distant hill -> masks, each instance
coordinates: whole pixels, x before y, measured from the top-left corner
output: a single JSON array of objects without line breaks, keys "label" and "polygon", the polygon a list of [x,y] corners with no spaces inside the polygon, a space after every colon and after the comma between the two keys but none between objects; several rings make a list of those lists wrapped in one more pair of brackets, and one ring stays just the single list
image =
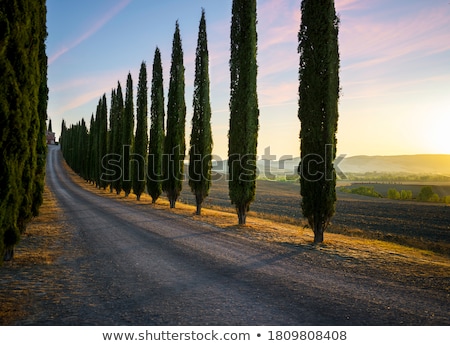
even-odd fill
[{"label": "distant hill", "polygon": [[[450,155],[441,155],[426,154],[422,155],[377,156],[358,156],[346,157],[341,161],[337,163],[340,170],[345,173],[370,173],[374,172],[383,173],[425,174],[442,175],[450,175]],[[282,175],[289,175],[296,174],[300,159],[298,157],[282,161],[270,161],[270,173],[277,176]],[[213,170],[220,173],[228,173],[227,160],[216,162],[213,166]],[[268,161],[258,160],[257,165],[260,175],[268,171]]]},{"label": "distant hill", "polygon": [[354,173],[377,172],[415,173],[450,174],[450,155],[401,155],[399,156],[355,156],[346,158],[339,164],[339,168],[344,172]]}]

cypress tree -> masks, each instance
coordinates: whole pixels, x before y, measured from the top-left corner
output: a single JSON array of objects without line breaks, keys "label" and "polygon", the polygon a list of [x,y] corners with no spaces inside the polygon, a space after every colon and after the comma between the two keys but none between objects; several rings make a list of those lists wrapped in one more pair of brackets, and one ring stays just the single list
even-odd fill
[{"label": "cypress tree", "polygon": [[1,82],[0,89],[0,255],[8,260],[12,258],[14,246],[20,239],[20,233],[24,231],[27,223],[37,211],[40,198],[36,179],[40,182],[42,177],[38,175],[38,154],[42,149],[38,147],[43,135],[41,131],[40,88],[46,80],[42,72],[46,66],[44,43],[46,36],[45,22],[46,18],[45,0],[36,1],[26,0],[20,1],[12,0],[0,2],[0,78]]},{"label": "cypress tree", "polygon": [[300,136],[301,144],[301,155],[300,178],[303,215],[307,220],[314,233],[314,243],[323,243],[323,235],[335,211],[336,193],[335,189],[336,181],[336,176],[333,164],[336,154],[336,135],[338,118],[339,74],[338,29],[339,23],[333,0],[303,0],[301,4],[302,20],[298,37],[299,41],[300,64],[299,71],[299,107],[298,114],[301,124]]},{"label": "cypress tree", "polygon": [[133,166],[133,192],[136,196],[138,201],[140,200],[140,196],[145,190],[145,184],[146,180],[145,176],[146,170],[146,162],[148,139],[148,101],[147,72],[146,63],[142,62],[140,70],[137,93],[137,105],[136,114],[137,120],[133,154],[134,155]]},{"label": "cypress tree", "polygon": [[164,117],[165,119],[164,102],[163,73],[160,50],[156,48],[154,56],[152,77],[151,98],[151,123],[149,141],[148,172],[147,173],[147,190],[152,199],[152,203],[156,203],[157,200],[162,192],[162,178],[163,174],[162,167],[162,160],[164,140]]},{"label": "cypress tree", "polygon": [[124,114],[123,121],[122,148],[123,152],[122,157],[123,161],[122,184],[122,188],[125,193],[125,197],[127,197],[131,191],[132,185],[132,173],[130,169],[130,151],[132,147],[133,141],[134,119],[134,112],[133,89],[133,83],[131,73],[129,73],[127,79]]},{"label": "cypress tree", "polygon": [[[95,183],[96,169],[97,145],[96,147],[97,139],[96,122],[93,114],[91,115],[90,124],[88,142],[88,160],[89,164],[88,177],[88,181],[93,184]],[[64,141],[65,143],[65,138]]]},{"label": "cypress tree", "polygon": [[95,116],[93,136],[92,142],[93,146],[92,151],[93,155],[92,159],[94,184],[98,189],[100,186],[100,146],[99,148],[100,143],[99,138],[100,138],[101,108],[101,98],[97,105]]},{"label": "cypress tree", "polygon": [[49,119],[48,130],[48,132],[53,132],[52,129],[52,123],[51,119]]},{"label": "cypress tree", "polygon": [[174,208],[182,189],[184,168],[185,146],[185,118],[186,114],[185,95],[185,90],[183,54],[179,26],[177,21],[173,41],[172,58],[170,74],[170,78],[168,100],[167,123],[167,134],[165,138],[164,149],[164,174],[163,189],[166,193],[170,203],[170,207]]},{"label": "cypress tree", "polygon": [[116,175],[115,173],[112,177],[110,174],[114,169],[114,165],[110,162],[115,158],[111,156],[114,155],[114,138],[116,135],[117,128],[116,117],[116,105],[115,107],[116,99],[116,93],[115,89],[112,89],[111,94],[110,120],[110,128],[108,138],[108,153],[107,151],[108,159],[107,165],[108,171],[108,182],[110,182],[110,192],[112,193],[114,189],[113,183]]},{"label": "cypress tree", "polygon": [[99,170],[98,168],[99,176],[99,180],[98,178],[100,188],[104,189],[108,186],[108,182],[104,178],[106,174],[106,168],[103,164],[103,159],[107,153],[107,132],[108,134],[107,125],[107,115],[108,113],[107,108],[107,104],[106,95],[105,93],[99,101],[99,108],[98,141],[99,141],[98,160]]},{"label": "cypress tree", "polygon": [[256,15],[256,0],[234,0],[232,7],[230,71],[231,77],[230,118],[228,164],[229,168],[229,196],[237,211],[239,224],[245,224],[250,205],[255,198],[256,180],[256,158],[258,127],[258,118],[259,114],[257,92],[257,64],[256,60],[257,48]]},{"label": "cypress tree", "polygon": [[77,153],[77,161],[79,173],[82,178],[86,180],[88,176],[88,159],[85,154],[88,152],[88,135],[86,123],[83,117],[79,124],[77,132],[77,145],[76,149]]},{"label": "cypress tree", "polygon": [[[42,204],[43,200],[43,194],[45,183],[45,176],[46,158],[47,150],[45,130],[47,117],[48,93],[47,73],[48,65],[48,61],[46,53],[46,46],[45,41],[47,37],[46,18],[46,14],[47,14],[45,1],[40,1],[40,26],[41,32],[40,39],[39,54],[40,76],[40,81],[38,97],[39,97],[38,106],[39,127],[37,141],[37,145],[36,149],[37,153],[37,166],[34,181],[33,201],[32,212],[33,216],[38,216],[39,212],[39,208]],[[51,118],[48,123],[51,125]]]},{"label": "cypress tree", "polygon": [[61,128],[61,132],[59,142],[59,144],[64,155],[64,140],[65,134],[67,130],[67,127],[64,119],[62,119]]},{"label": "cypress tree", "polygon": [[[114,109],[114,119],[115,128],[113,132],[113,152],[117,157],[119,165],[122,167],[123,160],[122,153],[123,127],[123,122],[124,106],[122,90],[120,82],[118,84],[115,94],[114,102],[112,106]],[[120,194],[122,187],[122,170],[119,170],[114,178],[112,185],[116,192],[116,194]]]},{"label": "cypress tree", "polygon": [[211,183],[211,164],[212,140],[211,125],[210,121],[211,117],[209,71],[209,57],[207,43],[206,23],[204,10],[203,9],[199,27],[197,51],[196,52],[196,61],[194,86],[193,107],[192,129],[190,141],[189,164],[189,184],[193,193],[196,197],[197,215],[201,214],[202,203],[206,196],[208,196]]}]

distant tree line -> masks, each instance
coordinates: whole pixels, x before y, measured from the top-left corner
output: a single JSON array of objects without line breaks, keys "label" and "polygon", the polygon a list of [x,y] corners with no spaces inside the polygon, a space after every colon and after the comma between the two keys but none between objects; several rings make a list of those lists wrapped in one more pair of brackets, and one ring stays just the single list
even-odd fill
[{"label": "distant tree line", "polygon": [[26,229],[27,224],[33,217],[38,215],[43,196],[46,158],[46,128],[48,95],[47,80],[47,61],[45,41],[47,36],[46,19],[46,0],[9,0],[0,2],[0,166],[0,261],[12,259],[15,246]]},{"label": "distant tree line", "polygon": [[385,197],[389,199],[396,200],[414,200],[422,202],[433,202],[437,203],[439,202],[443,203],[450,204],[450,196],[445,196],[441,197],[433,190],[432,186],[423,186],[420,191],[416,196],[413,196],[413,191],[403,189],[399,191],[395,188],[389,188],[386,195],[384,197],[381,193],[377,192],[373,186],[362,186],[355,188],[341,187],[340,190],[341,192],[361,195],[371,197],[381,198]]}]

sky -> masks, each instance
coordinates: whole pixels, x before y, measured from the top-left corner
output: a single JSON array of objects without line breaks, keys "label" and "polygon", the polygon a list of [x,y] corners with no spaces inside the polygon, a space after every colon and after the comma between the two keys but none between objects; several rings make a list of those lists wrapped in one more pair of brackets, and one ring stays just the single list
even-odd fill
[{"label": "sky", "polygon": [[[340,19],[339,45],[340,57],[340,93],[337,155],[383,155],[450,154],[450,0],[335,0],[336,9]],[[189,143],[194,75],[195,54],[201,10],[205,9],[209,49],[213,140],[214,146],[213,153],[223,159],[227,158],[230,83],[229,60],[231,10],[232,0],[85,0],[71,1],[47,0],[47,40],[49,100],[48,114],[58,138],[63,118],[69,126],[84,118],[88,124],[100,97],[106,93],[109,107],[111,92],[120,82],[124,92],[127,74],[131,72],[136,89],[141,61],[147,63],[149,91],[151,84],[151,70],[156,46],[161,50],[166,102],[167,97],[172,44],[176,20],[179,24],[184,55],[186,90],[186,143]],[[258,155],[271,154],[279,158],[285,155],[299,157],[298,78],[299,55],[297,51],[298,41],[297,36],[301,22],[300,0],[257,0],[258,26],[258,97],[260,110],[258,144]]]}]

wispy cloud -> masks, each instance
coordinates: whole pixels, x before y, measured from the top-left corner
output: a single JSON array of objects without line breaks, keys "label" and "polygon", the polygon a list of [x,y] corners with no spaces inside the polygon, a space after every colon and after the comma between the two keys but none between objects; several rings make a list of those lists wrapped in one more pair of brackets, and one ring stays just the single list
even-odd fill
[{"label": "wispy cloud", "polygon": [[[54,102],[54,107],[53,112],[57,114],[63,114],[83,106],[93,101],[97,101],[105,92],[109,98],[109,94],[113,88],[116,88],[118,79],[121,83],[123,89],[125,84],[125,79],[128,73],[128,69],[120,69],[113,71],[111,70],[89,76],[82,76],[78,78],[71,79],[59,84],[49,86],[50,88],[51,97],[59,102]],[[132,75],[136,73],[136,71],[131,71]],[[92,108],[92,112],[95,108],[95,107]]]},{"label": "wispy cloud", "polygon": [[368,4],[364,1],[358,0],[336,0],[336,1],[335,5],[338,12],[347,11],[360,9],[367,5]]},{"label": "wispy cloud", "polygon": [[121,0],[117,5],[112,8],[101,18],[91,27],[85,32],[72,42],[71,42],[64,47],[59,50],[50,57],[48,63],[51,64],[63,55],[83,42],[93,35],[114,17],[124,9],[132,0]]},{"label": "wispy cloud", "polygon": [[448,16],[450,11],[444,11],[440,8],[423,9],[420,13],[405,17],[400,20],[383,20],[371,17],[359,18],[345,18],[341,24],[341,46],[342,58],[348,62],[344,68],[349,69],[362,68],[366,69],[374,66],[403,58],[418,58],[450,50],[450,34]]}]

